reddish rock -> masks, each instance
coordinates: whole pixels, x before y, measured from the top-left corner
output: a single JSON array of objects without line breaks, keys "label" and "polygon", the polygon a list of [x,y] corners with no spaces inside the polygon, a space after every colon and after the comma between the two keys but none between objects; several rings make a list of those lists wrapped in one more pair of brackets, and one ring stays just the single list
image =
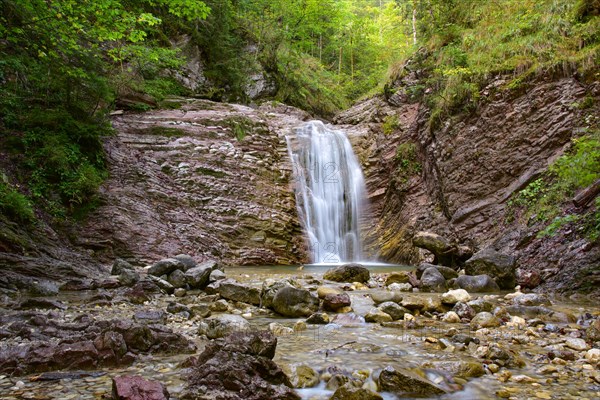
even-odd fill
[{"label": "reddish rock", "polygon": [[323,301],[323,308],[328,311],[337,311],[340,309],[351,305],[351,301],[349,295],[346,293],[342,293],[338,294],[330,294],[326,295]]},{"label": "reddish rock", "polygon": [[113,400],[169,400],[169,394],[165,386],[159,382],[147,380],[139,376],[124,375],[113,378],[112,393]]}]

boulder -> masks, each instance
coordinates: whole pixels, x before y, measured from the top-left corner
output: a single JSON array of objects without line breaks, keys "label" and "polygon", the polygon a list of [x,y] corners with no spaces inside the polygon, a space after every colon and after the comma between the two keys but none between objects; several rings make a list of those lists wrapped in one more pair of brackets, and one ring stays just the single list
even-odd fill
[{"label": "boulder", "polygon": [[174,288],[183,288],[186,286],[187,280],[185,275],[183,271],[182,271],[178,269],[170,273],[167,280]]},{"label": "boulder", "polygon": [[263,287],[261,293],[262,307],[268,308],[272,308],[275,295],[281,288],[288,287],[299,288],[297,282],[292,279],[283,279],[276,281],[272,280],[268,280],[263,283]]},{"label": "boulder", "polygon": [[197,264],[195,260],[190,256],[185,254],[180,254],[173,257],[173,258],[180,261],[183,266],[183,272],[187,271],[188,270],[197,266]]},{"label": "boulder", "polygon": [[386,302],[379,304],[378,309],[387,314],[394,320],[399,320],[403,318],[405,313],[410,313],[407,309],[393,302]]},{"label": "boulder", "polygon": [[323,299],[328,295],[332,294],[334,295],[344,293],[342,292],[344,291],[339,288],[337,288],[329,286],[319,286],[317,289],[317,295],[319,299]]},{"label": "boulder", "polygon": [[446,281],[443,275],[439,271],[436,267],[431,267],[426,269],[423,273],[421,277],[421,283],[420,288],[425,291],[436,292],[444,291],[446,288]]},{"label": "boulder", "polygon": [[447,280],[453,279],[458,277],[458,272],[451,268],[443,266],[426,263],[422,263],[416,268],[415,272],[418,279],[421,279],[423,272],[427,269],[432,267],[437,269],[442,275]]},{"label": "boulder", "polygon": [[400,394],[403,396],[428,397],[438,396],[448,392],[444,388],[428,380],[424,375],[419,373],[420,371],[414,371],[406,369],[394,368],[389,366],[382,370],[379,376],[379,388],[384,391]]},{"label": "boulder", "polygon": [[205,335],[210,339],[221,338],[235,332],[244,332],[250,330],[250,325],[248,321],[239,315],[222,314],[207,318],[200,322],[198,332],[198,334]]},{"label": "boulder", "polygon": [[310,388],[318,385],[320,380],[319,374],[312,368],[306,365],[303,364],[299,365],[293,365],[289,367],[289,371],[285,371],[288,376],[293,387],[298,388]]},{"label": "boulder", "polygon": [[175,289],[170,283],[156,276],[150,275],[148,275],[149,280],[155,284],[162,290],[168,294],[173,294]]},{"label": "boulder", "polygon": [[224,272],[220,270],[216,269],[212,271],[209,277],[209,282],[214,282],[226,279],[226,276]]},{"label": "boulder", "polygon": [[111,275],[120,275],[123,271],[124,270],[133,270],[134,268],[130,263],[122,259],[118,258],[113,262],[113,265],[111,271]]},{"label": "boulder", "polygon": [[500,253],[491,248],[487,248],[478,252],[465,263],[465,271],[467,275],[480,275],[484,274],[492,277],[501,289],[514,289],[516,282],[516,257]]},{"label": "boulder", "polygon": [[323,302],[323,309],[329,311],[337,312],[338,310],[342,309],[351,305],[351,301],[349,295],[346,293],[340,293],[338,294],[329,294],[324,297]]},{"label": "boulder", "polygon": [[148,270],[148,275],[160,277],[164,275],[168,275],[175,270],[179,269],[183,270],[185,268],[184,264],[180,261],[176,259],[172,258],[166,258],[168,259],[163,259],[157,262],[151,266]]},{"label": "boulder", "polygon": [[471,320],[477,313],[473,308],[466,303],[461,302],[457,302],[454,306],[452,310],[453,311],[462,319],[464,319]]},{"label": "boulder", "polygon": [[391,273],[387,276],[385,281],[385,285],[388,286],[393,283],[410,283],[410,272],[406,271],[397,271]]},{"label": "boulder", "polygon": [[471,300],[471,297],[467,291],[463,289],[456,289],[454,290],[450,290],[442,295],[441,299],[443,304],[448,304],[452,305],[461,302],[467,302]]},{"label": "boulder", "polygon": [[329,315],[325,313],[314,313],[307,318],[306,321],[307,324],[328,324],[330,321]]},{"label": "boulder", "polygon": [[275,336],[269,332],[238,332],[230,335],[221,341],[215,341],[208,343],[205,349],[197,358],[190,362],[192,366],[186,380],[186,386],[179,398],[183,400],[203,400],[216,399],[239,400],[300,400],[300,396],[291,389],[292,385],[288,377],[272,360],[275,354],[277,340]]},{"label": "boulder", "polygon": [[403,299],[402,293],[397,291],[373,291],[370,295],[375,304],[378,304],[391,301],[396,303],[400,303]]},{"label": "boulder", "polygon": [[365,322],[378,323],[390,322],[394,320],[393,319],[390,315],[382,311],[381,309],[377,308],[373,308],[364,316]]},{"label": "boulder", "polygon": [[214,269],[216,269],[217,265],[215,261],[211,260],[202,263],[193,268],[186,270],[185,275],[186,281],[189,286],[194,289],[201,289],[208,285],[210,275]]},{"label": "boulder", "polygon": [[124,286],[130,287],[134,285],[140,280],[140,276],[135,270],[131,269],[123,269],[119,275],[118,278],[119,283]]},{"label": "boulder", "polygon": [[341,282],[357,282],[364,283],[368,282],[370,278],[370,274],[368,269],[363,266],[359,264],[346,264],[327,270],[323,276],[324,279],[332,281]]},{"label": "boulder", "polygon": [[490,276],[486,275],[478,275],[474,276],[466,275],[460,275],[454,282],[455,287],[464,289],[469,292],[475,293],[488,292],[495,292],[501,290],[497,284]]},{"label": "boulder", "polygon": [[485,374],[485,370],[482,364],[476,361],[432,361],[426,363],[421,367],[443,371],[455,376],[463,378],[472,378],[479,377]]},{"label": "boulder", "polygon": [[219,281],[218,292],[220,296],[228,300],[241,302],[249,304],[257,305],[257,306],[261,304],[260,290],[258,288],[249,286],[230,279]]},{"label": "boulder", "polygon": [[383,397],[377,393],[365,388],[356,387],[349,384],[345,384],[347,385],[340,386],[334,393],[329,400],[383,400]]},{"label": "boulder", "polygon": [[169,400],[169,393],[165,386],[161,382],[147,380],[140,376],[125,375],[123,376],[118,376],[112,379],[112,400]]},{"label": "boulder", "polygon": [[499,319],[492,314],[488,312],[480,312],[473,317],[470,323],[470,328],[476,330],[482,328],[486,328],[497,327],[501,324]]},{"label": "boulder", "polygon": [[319,299],[311,294],[308,290],[291,287],[283,287],[274,295],[272,307],[274,311],[281,315],[291,317],[302,317],[311,315],[319,309]]},{"label": "boulder", "polygon": [[134,313],[134,320],[141,323],[150,324],[164,324],[167,322],[167,318],[166,313],[160,310],[144,310]]}]

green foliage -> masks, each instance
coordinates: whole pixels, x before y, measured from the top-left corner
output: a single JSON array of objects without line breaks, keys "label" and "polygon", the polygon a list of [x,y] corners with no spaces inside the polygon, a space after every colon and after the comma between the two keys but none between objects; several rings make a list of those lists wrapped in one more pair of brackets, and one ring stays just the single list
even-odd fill
[{"label": "green foliage", "polygon": [[390,135],[400,127],[399,121],[397,116],[395,115],[390,115],[386,116],[382,125],[383,133],[386,135]]},{"label": "green foliage", "polygon": [[0,213],[16,221],[26,223],[32,222],[35,216],[31,205],[27,197],[20,193],[5,182],[0,181]]},{"label": "green foliage", "polygon": [[422,167],[417,158],[417,148],[415,144],[411,142],[406,142],[399,145],[397,149],[395,159],[397,163],[396,173],[394,178],[399,188],[404,188],[410,177],[420,173],[422,169]]}]

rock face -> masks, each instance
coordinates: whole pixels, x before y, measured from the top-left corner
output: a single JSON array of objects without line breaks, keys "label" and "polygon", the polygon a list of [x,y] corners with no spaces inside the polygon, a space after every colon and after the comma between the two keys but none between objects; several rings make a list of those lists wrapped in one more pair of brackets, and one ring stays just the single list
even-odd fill
[{"label": "rock face", "polygon": [[186,253],[198,260],[219,258],[225,265],[278,264],[292,264],[305,261],[305,247],[296,211],[294,195],[289,184],[292,168],[288,159],[285,136],[291,128],[300,124],[307,114],[287,106],[265,105],[258,109],[199,100],[179,100],[181,108],[143,113],[132,113],[114,117],[113,122],[117,135],[106,140],[110,176],[101,189],[102,204],[79,229],[78,242],[94,250],[101,260],[121,254],[142,261],[155,260],[166,254]]},{"label": "rock face", "polygon": [[[490,247],[499,252],[517,257],[520,271],[539,271],[541,287],[562,291],[584,290],[600,292],[596,267],[600,259],[600,246],[592,246],[579,233],[562,231],[554,238],[535,238],[541,226],[527,226],[527,220],[510,219],[509,200],[547,169],[548,163],[563,153],[572,139],[579,135],[585,113],[564,105],[578,103],[587,97],[595,98],[596,107],[589,112],[598,114],[598,85],[583,85],[575,77],[559,78],[548,77],[531,84],[526,90],[517,92],[498,89],[508,83],[500,77],[481,92],[482,100],[475,111],[448,118],[438,125],[429,125],[430,111],[425,105],[410,101],[407,96],[376,97],[360,102],[334,120],[346,130],[363,165],[372,214],[377,223],[368,230],[365,241],[374,251],[379,248],[381,261],[418,265],[423,259],[432,260],[431,254],[411,245],[416,232],[434,232],[452,243],[465,244],[478,249]],[[402,78],[392,84],[391,92],[406,93],[412,83]],[[381,123],[393,118],[399,128],[384,134]],[[419,168],[402,168],[411,163]]]},{"label": "rock face", "polygon": [[113,378],[112,395],[113,400],[169,400],[169,393],[162,383],[147,380],[139,376],[132,376],[126,375]]},{"label": "rock face", "polygon": [[368,269],[359,264],[348,264],[340,266],[327,270],[323,276],[324,279],[339,282],[358,282],[363,283],[367,282],[370,278],[370,274]]},{"label": "rock face", "polygon": [[198,356],[187,379],[188,383],[186,388],[180,398],[184,400],[206,400],[213,399],[236,400],[259,400],[263,399],[284,400],[300,400],[299,396],[292,391],[289,379],[285,374],[272,360],[275,354],[277,339],[270,332],[245,332],[232,334],[222,341],[216,341],[209,343],[203,353]]},{"label": "rock face", "polygon": [[513,289],[516,284],[516,262],[515,257],[508,255],[502,254],[492,249],[488,248],[480,251],[467,261],[465,265],[465,272],[469,275],[477,275],[486,274],[493,278],[501,289]]}]

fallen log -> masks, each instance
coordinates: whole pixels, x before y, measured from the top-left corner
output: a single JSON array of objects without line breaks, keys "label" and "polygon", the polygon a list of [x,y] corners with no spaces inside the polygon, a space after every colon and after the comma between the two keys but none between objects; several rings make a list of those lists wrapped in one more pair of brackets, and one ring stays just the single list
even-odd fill
[{"label": "fallen log", "polygon": [[591,185],[583,190],[574,197],[572,201],[575,206],[580,207],[584,207],[597,197],[600,192],[600,178]]}]

